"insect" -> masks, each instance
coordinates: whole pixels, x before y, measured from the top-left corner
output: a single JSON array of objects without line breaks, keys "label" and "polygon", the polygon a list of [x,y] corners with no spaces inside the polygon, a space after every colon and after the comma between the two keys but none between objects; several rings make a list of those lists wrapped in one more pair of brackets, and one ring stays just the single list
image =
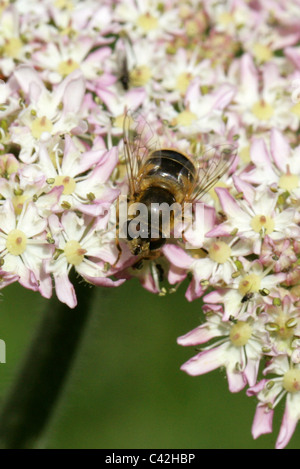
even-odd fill
[{"label": "insect", "polygon": [[[124,117],[123,136],[125,159],[129,188],[127,200],[128,204],[128,214],[132,207],[138,204],[139,216],[129,214],[118,229],[122,231],[132,254],[137,257],[137,264],[141,265],[141,260],[158,258],[161,254],[161,250],[173,229],[178,217],[172,212],[168,211],[169,218],[164,219],[160,210],[162,206],[169,208],[174,205],[181,208],[187,203],[191,205],[202,198],[207,191],[212,188],[231,166],[235,158],[235,147],[227,145],[205,153],[198,161],[183,152],[173,148],[158,148],[154,135],[147,123],[140,115],[135,121],[130,113],[126,112]],[[117,246],[121,255],[121,248],[117,237]]]},{"label": "insect", "polygon": [[249,292],[245,294],[241,300],[241,303],[246,303],[246,302],[251,300],[253,298],[254,294],[253,292]]}]

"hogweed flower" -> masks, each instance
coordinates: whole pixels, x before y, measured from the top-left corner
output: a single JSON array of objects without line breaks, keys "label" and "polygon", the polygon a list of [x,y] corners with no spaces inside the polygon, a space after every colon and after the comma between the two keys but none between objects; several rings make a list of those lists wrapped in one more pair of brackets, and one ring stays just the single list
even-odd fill
[{"label": "hogweed flower", "polygon": [[[256,396],[259,402],[253,426],[253,437],[271,431],[274,409],[279,401],[286,398],[286,409],[277,443],[278,448],[285,446],[291,437],[300,415],[299,384],[300,208],[300,151],[299,130],[300,108],[294,84],[300,79],[299,28],[299,1],[244,2],[237,0],[229,8],[226,2],[162,2],[158,0],[113,2],[65,0],[46,2],[0,1],[0,289],[15,281],[49,298],[54,288],[60,301],[73,308],[77,300],[69,275],[74,269],[83,282],[116,287],[128,278],[137,277],[145,289],[163,295],[168,289],[160,285],[167,278],[173,292],[187,277],[190,282],[185,296],[190,302],[203,296],[206,322],[178,340],[181,345],[201,345],[201,352],[181,368],[191,375],[202,374],[219,367],[225,367],[230,390],[236,392],[249,385],[248,395]],[[198,158],[205,147],[226,142],[239,144],[238,159],[225,177],[203,199],[205,218],[200,230],[185,229],[186,239],[175,239],[165,245],[158,261],[144,260],[141,266],[123,242],[121,256],[117,246],[116,209],[118,195],[127,193],[122,136],[124,113],[128,108],[145,116],[154,130],[158,146],[177,148]]]}]

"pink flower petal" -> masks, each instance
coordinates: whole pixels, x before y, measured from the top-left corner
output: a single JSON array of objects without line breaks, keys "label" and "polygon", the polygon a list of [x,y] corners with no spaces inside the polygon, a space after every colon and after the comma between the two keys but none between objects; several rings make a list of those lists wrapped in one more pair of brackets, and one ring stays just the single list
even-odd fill
[{"label": "pink flower petal", "polygon": [[226,344],[223,344],[218,347],[208,350],[201,352],[197,355],[192,358],[183,365],[180,369],[192,376],[196,376],[204,374],[216,369],[224,365],[226,360],[225,356]]},{"label": "pink flower petal", "polygon": [[59,274],[54,276],[56,294],[58,299],[63,303],[67,304],[70,308],[75,308],[77,304],[77,300],[75,291],[74,287],[70,281],[67,273],[63,273],[65,274]]},{"label": "pink flower petal", "polygon": [[[287,398],[285,410],[278,437],[276,443],[276,449],[283,449],[289,442],[295,430],[297,423],[299,419],[299,406],[300,400],[296,394],[289,394]],[[295,403],[292,402],[295,400]]]},{"label": "pink flower petal", "polygon": [[286,57],[292,61],[295,66],[299,69],[300,69],[300,58],[299,47],[286,47],[284,51]]},{"label": "pink flower petal", "polygon": [[204,325],[199,326],[186,334],[185,335],[178,338],[177,341],[178,344],[184,346],[193,346],[197,345],[202,344],[209,341],[211,339],[216,336],[216,331],[210,329],[208,324],[204,324]]},{"label": "pink flower petal", "polygon": [[233,98],[236,93],[236,88],[231,85],[227,84],[225,84],[220,86],[217,90],[212,93],[213,99],[214,97],[214,102],[212,108],[213,109],[223,109],[231,102]]},{"label": "pink flower petal", "polygon": [[271,146],[271,152],[274,160],[278,168],[284,173],[287,171],[287,166],[289,163],[290,147],[286,139],[280,131],[274,128],[273,128],[271,132],[271,138],[270,142]]},{"label": "pink flower petal", "polygon": [[176,284],[181,282],[186,278],[187,274],[186,270],[182,270],[171,264],[169,269],[168,276],[168,282],[172,285]]},{"label": "pink flower petal", "polygon": [[14,75],[22,89],[25,94],[28,95],[30,90],[30,88],[34,83],[36,87],[36,89],[41,89],[41,90],[45,89],[45,87],[38,73],[31,67],[27,65],[21,65],[15,70]]},{"label": "pink flower petal", "polygon": [[226,214],[235,219],[237,219],[237,217],[241,217],[244,218],[245,214],[236,201],[231,195],[227,189],[218,187],[219,188],[215,188],[215,190],[218,196],[223,210]]},{"label": "pink flower petal", "polygon": [[70,113],[77,114],[82,104],[85,92],[85,80],[83,75],[81,71],[78,69],[68,75],[66,79],[59,85],[55,91],[55,96],[58,102],[63,102],[63,113],[65,114]]},{"label": "pink flower petal", "polygon": [[199,282],[194,277],[190,283],[185,295],[186,299],[190,302],[194,301],[194,300],[199,298],[203,295],[204,291],[204,290]]},{"label": "pink flower petal", "polygon": [[227,368],[227,376],[228,384],[230,392],[235,393],[239,392],[246,386],[247,382],[246,378],[242,372],[232,371]]},{"label": "pink flower petal", "polygon": [[235,186],[238,191],[239,192],[243,193],[243,195],[245,199],[249,204],[250,205],[252,204],[255,197],[255,191],[253,187],[249,184],[241,179],[237,176],[233,175],[233,181]]},{"label": "pink flower petal", "polygon": [[174,265],[179,268],[188,270],[193,262],[193,258],[186,253],[183,249],[178,246],[171,244],[167,244],[167,245],[163,247],[163,252],[167,259]]},{"label": "pink flower petal", "polygon": [[117,287],[125,282],[125,279],[120,279],[115,281],[109,278],[105,277],[93,277],[85,275],[84,274],[84,278],[89,282],[92,284],[99,286],[110,287]]},{"label": "pink flower petal", "polygon": [[252,142],[250,149],[250,156],[252,161],[256,166],[260,167],[264,166],[266,168],[270,168],[272,169],[271,161],[269,155],[264,139],[260,138],[255,138]]},{"label": "pink flower petal", "polygon": [[255,414],[252,426],[252,435],[254,439],[256,439],[260,436],[264,434],[272,433],[272,429],[274,410],[269,409],[266,405],[263,405],[259,404],[257,405]]}]

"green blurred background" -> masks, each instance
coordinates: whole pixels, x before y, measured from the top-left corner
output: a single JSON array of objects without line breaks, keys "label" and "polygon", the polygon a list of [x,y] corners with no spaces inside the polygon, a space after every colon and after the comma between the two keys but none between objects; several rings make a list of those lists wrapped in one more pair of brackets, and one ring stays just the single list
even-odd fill
[{"label": "green blurred background", "polygon": [[[201,318],[201,301],[187,302],[184,296],[186,284],[182,285],[176,293],[158,297],[144,290],[136,280],[131,280],[116,289],[97,289],[93,312],[67,383],[40,446],[53,449],[81,448],[128,449],[145,449],[258,448],[274,448],[284,407],[283,403],[277,407],[273,434],[261,437],[254,442],[251,435],[251,426],[256,404],[255,398],[247,398],[244,391],[238,394],[230,394],[224,374],[220,369],[205,376],[191,377],[180,371],[180,365],[197,352],[192,348],[184,348],[176,345],[176,338],[197,326]],[[18,368],[43,313],[46,301],[38,295],[18,285],[12,285],[2,290],[0,325],[0,338],[6,341],[7,364],[0,364],[0,397],[2,401]],[[287,448],[299,448],[300,431],[299,427]]]}]

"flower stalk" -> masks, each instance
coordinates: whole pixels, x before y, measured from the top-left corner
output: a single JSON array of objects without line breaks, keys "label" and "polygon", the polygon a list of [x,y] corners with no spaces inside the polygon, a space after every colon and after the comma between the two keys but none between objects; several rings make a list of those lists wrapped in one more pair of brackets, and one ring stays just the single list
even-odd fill
[{"label": "flower stalk", "polygon": [[40,438],[47,426],[66,382],[71,368],[77,355],[81,340],[90,315],[95,287],[90,287],[84,282],[74,279],[78,301],[76,309],[71,309],[65,304],[60,302],[55,296],[49,301],[41,322],[32,341],[27,354],[0,412],[0,449],[27,449],[36,447]]}]

